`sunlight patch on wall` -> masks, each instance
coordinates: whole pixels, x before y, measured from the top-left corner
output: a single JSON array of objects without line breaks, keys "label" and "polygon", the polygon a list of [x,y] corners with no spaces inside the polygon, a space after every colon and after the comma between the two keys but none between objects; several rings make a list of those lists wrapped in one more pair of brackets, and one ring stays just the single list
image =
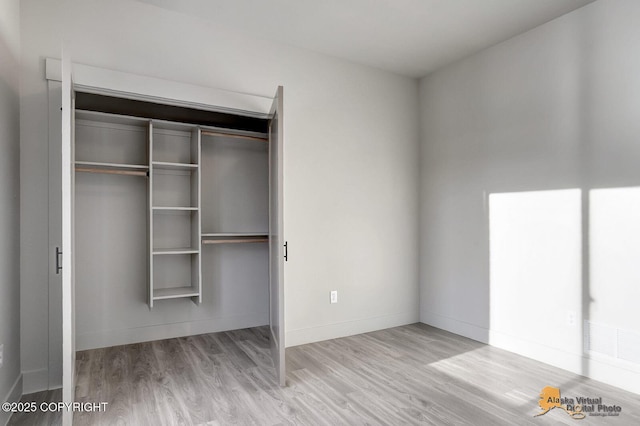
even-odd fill
[{"label": "sunlight patch on wall", "polygon": [[640,311],[638,307],[640,296],[640,187],[635,187],[621,188],[594,189],[590,191],[589,226],[590,252],[590,294],[589,319],[594,322],[632,331],[640,332]]},{"label": "sunlight patch on wall", "polygon": [[509,193],[495,193],[489,195],[490,261],[490,327],[493,332],[571,353],[582,353],[582,268],[581,261],[582,251],[581,190],[577,189]]}]

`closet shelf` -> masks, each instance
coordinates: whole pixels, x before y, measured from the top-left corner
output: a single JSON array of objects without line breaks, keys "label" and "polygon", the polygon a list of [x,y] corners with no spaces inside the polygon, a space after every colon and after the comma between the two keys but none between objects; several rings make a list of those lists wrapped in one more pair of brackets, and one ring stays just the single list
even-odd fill
[{"label": "closet shelf", "polygon": [[154,249],[152,253],[154,255],[172,255],[193,254],[198,254],[199,250],[196,248],[170,248],[168,249]]},{"label": "closet shelf", "polygon": [[157,211],[199,211],[198,207],[189,207],[169,206],[156,206],[152,207],[152,210]]},{"label": "closet shelf", "polygon": [[258,237],[262,237],[266,238],[269,234],[266,232],[223,232],[219,233],[202,233],[202,237]]},{"label": "closet shelf", "polygon": [[268,142],[268,137],[262,137],[246,135],[216,131],[212,131],[202,130],[202,136],[215,136],[235,138],[242,139],[259,141],[264,142]]},{"label": "closet shelf", "polygon": [[129,164],[115,163],[99,162],[79,161],[75,161],[75,166],[91,166],[107,168],[125,169],[148,170],[149,167],[146,165],[139,165]]},{"label": "closet shelf", "polygon": [[201,295],[198,290],[192,287],[171,287],[173,288],[155,289],[153,291],[153,300],[172,299],[176,298],[197,297]]},{"label": "closet shelf", "polygon": [[202,244],[226,244],[249,243],[256,243],[269,242],[267,234],[258,234],[236,233],[227,233],[225,234],[202,234]]},{"label": "closet shelf", "polygon": [[152,164],[153,168],[165,170],[198,170],[198,164],[183,163],[161,162],[154,161]]},{"label": "closet shelf", "polygon": [[207,245],[212,244],[227,244],[250,243],[258,243],[269,242],[268,238],[237,238],[239,239],[213,240],[203,240],[202,243]]},{"label": "closet shelf", "polygon": [[142,176],[144,177],[148,176],[148,171],[149,167],[145,165],[124,164],[118,163],[92,162],[86,161],[75,161],[75,171],[78,172],[112,174],[136,176]]}]

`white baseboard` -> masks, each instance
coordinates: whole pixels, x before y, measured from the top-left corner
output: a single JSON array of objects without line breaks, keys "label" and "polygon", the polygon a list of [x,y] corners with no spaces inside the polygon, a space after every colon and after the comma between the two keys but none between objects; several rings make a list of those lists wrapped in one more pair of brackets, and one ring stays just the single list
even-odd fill
[{"label": "white baseboard", "polygon": [[336,323],[320,326],[287,331],[285,335],[285,339],[286,347],[291,347],[321,341],[375,331],[414,323],[418,321],[418,315],[414,313],[402,313]]},{"label": "white baseboard", "polygon": [[23,394],[28,394],[41,391],[48,390],[49,384],[48,370],[47,368],[35,370],[23,371]]},{"label": "white baseboard", "polygon": [[633,393],[640,394],[640,367],[626,362],[621,362],[613,358],[599,357],[569,352],[517,337],[498,332],[490,331],[490,345],[546,363],[573,373],[594,379]]},{"label": "white baseboard", "polygon": [[640,395],[640,371],[633,371],[626,368],[615,365],[607,360],[600,360],[593,357],[584,357],[588,360],[589,376],[594,379]]},{"label": "white baseboard", "polygon": [[266,325],[265,314],[256,314],[254,315],[240,315],[231,317],[217,318],[202,320],[149,326],[125,329],[107,330],[76,335],[76,350],[78,351],[151,341],[231,330]]},{"label": "white baseboard", "polygon": [[420,322],[427,324],[440,329],[444,330],[487,344],[489,343],[489,329],[470,323],[447,317],[427,311],[422,310],[420,314]]},{"label": "white baseboard", "polygon": [[[640,367],[626,363],[621,363],[616,360],[572,353],[544,345],[525,339],[490,330],[479,326],[429,312],[421,311],[421,322],[480,342],[484,343],[581,375],[597,380],[630,392],[640,394]],[[583,371],[583,366],[587,366],[587,371]]]},{"label": "white baseboard", "polygon": [[[5,397],[0,403],[4,403],[7,402],[11,403],[15,402],[19,402],[22,396],[23,382],[23,376],[21,373],[17,378],[13,385]],[[0,410],[0,425],[6,425],[10,418],[12,413]]]}]

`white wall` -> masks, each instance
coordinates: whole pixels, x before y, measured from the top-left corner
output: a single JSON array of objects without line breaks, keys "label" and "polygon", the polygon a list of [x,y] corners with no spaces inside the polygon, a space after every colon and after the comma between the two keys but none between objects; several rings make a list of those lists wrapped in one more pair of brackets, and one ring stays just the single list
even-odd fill
[{"label": "white wall", "polygon": [[[420,83],[422,143],[420,292],[422,321],[640,393],[640,354],[640,329],[637,268],[631,259],[640,243],[637,227],[640,145],[637,140],[640,129],[640,59],[638,52],[640,3],[633,0],[607,0],[594,3],[427,76]],[[611,331],[607,336],[592,334],[592,344],[598,351],[583,357],[583,318]]]},{"label": "white wall", "polygon": [[[418,104],[417,81],[302,50],[258,40],[214,27],[205,22],[136,2],[118,1],[62,1],[27,0],[22,2],[22,52],[23,56],[22,139],[23,194],[22,267],[23,370],[37,373],[46,370],[47,300],[46,188],[38,184],[46,178],[47,102],[42,60],[47,56],[60,57],[60,39],[63,35],[71,42],[74,62],[194,84],[270,96],[280,84],[285,86],[285,220],[290,259],[286,266],[286,342],[287,346],[413,322],[418,319],[417,239],[418,209]],[[329,305],[329,290],[339,290],[339,304]]]},{"label": "white wall", "polygon": [[[1,237],[0,242],[0,345],[4,345],[3,364],[0,368],[0,402],[19,399],[22,389],[20,363],[20,316],[19,307],[20,295],[19,244],[20,202],[19,191],[20,187],[19,158],[20,137],[19,118],[19,93],[20,39],[19,22],[20,4],[18,0],[0,2],[0,70],[0,233]],[[0,424],[4,424],[8,418],[8,414],[0,411]]]}]

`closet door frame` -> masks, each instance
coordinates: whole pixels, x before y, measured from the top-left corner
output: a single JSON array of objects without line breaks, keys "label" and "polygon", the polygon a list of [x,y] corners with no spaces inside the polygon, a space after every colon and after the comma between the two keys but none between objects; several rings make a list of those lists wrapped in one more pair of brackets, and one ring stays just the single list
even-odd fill
[{"label": "closet door frame", "polygon": [[[60,272],[62,276],[62,402],[69,404],[75,401],[75,297],[74,226],[74,191],[75,182],[74,162],[74,119],[75,115],[74,94],[70,57],[63,52],[63,57],[61,67],[61,166],[61,227],[62,231],[61,246],[61,253],[56,250],[56,272]],[[73,410],[63,410],[62,417],[62,425],[69,426],[73,424]]]}]

